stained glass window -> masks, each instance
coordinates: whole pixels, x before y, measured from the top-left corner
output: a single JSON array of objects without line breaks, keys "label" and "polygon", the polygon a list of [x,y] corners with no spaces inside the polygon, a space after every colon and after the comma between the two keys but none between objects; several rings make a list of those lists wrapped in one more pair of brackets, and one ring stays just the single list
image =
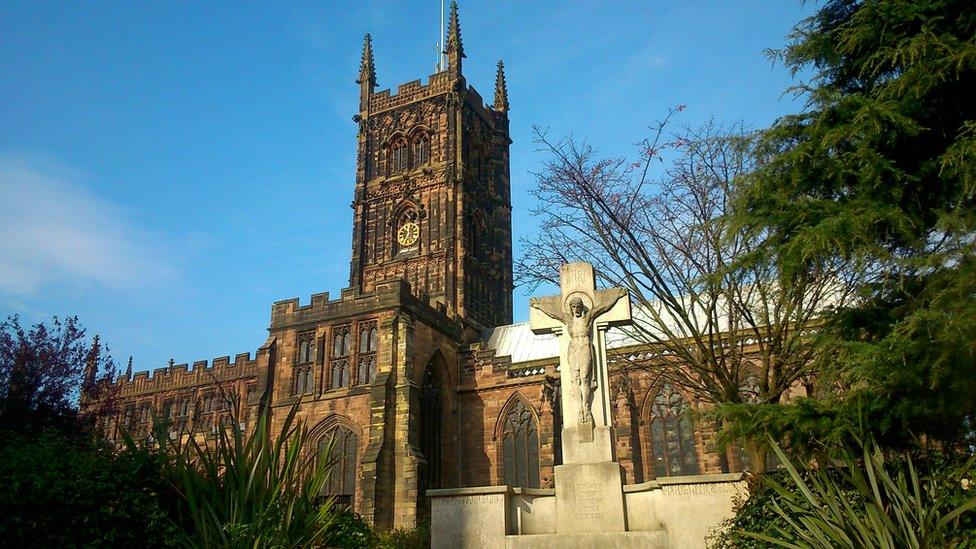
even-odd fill
[{"label": "stained glass window", "polygon": [[359,345],[359,353],[357,359],[357,382],[360,384],[366,384],[371,382],[375,379],[376,371],[376,354],[378,339],[376,321],[364,322],[360,324]]},{"label": "stained glass window", "polygon": [[539,452],[538,429],[533,413],[522,401],[517,401],[506,415],[503,434],[503,453],[504,481],[506,485],[514,486],[539,488]]},{"label": "stained glass window", "polygon": [[427,461],[425,477],[425,488],[437,488],[440,483],[440,464],[441,444],[440,407],[439,392],[434,376],[432,364],[428,364],[425,370],[421,387],[420,398],[420,418],[421,448]]},{"label": "stained glass window", "polygon": [[[329,459],[332,465],[328,481],[323,488],[323,495],[335,497],[336,504],[347,507],[352,506],[355,493],[357,461],[358,438],[353,431],[341,425],[338,425],[328,431],[319,439],[318,446],[319,459]],[[327,453],[331,446],[331,455]]]},{"label": "stained glass window", "polygon": [[666,383],[652,401],[649,420],[652,460],[656,477],[696,474],[699,470],[695,442],[694,428],[687,403],[677,391]]},{"label": "stained glass window", "polygon": [[350,385],[350,363],[349,358],[351,347],[351,337],[350,328],[347,324],[346,326],[335,327],[333,334],[332,359],[330,365],[330,388],[334,389]]}]

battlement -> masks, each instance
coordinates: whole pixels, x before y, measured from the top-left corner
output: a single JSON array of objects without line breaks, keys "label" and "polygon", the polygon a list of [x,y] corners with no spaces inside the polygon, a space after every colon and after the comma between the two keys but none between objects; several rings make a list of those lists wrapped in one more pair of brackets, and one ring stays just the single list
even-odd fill
[{"label": "battlement", "polygon": [[124,373],[116,379],[115,384],[120,390],[121,397],[179,388],[196,386],[206,383],[212,383],[214,379],[219,381],[230,380],[257,375],[257,359],[251,359],[251,353],[238,353],[232,363],[229,356],[216,357],[211,361],[195,361],[190,368],[186,363],[137,372],[129,379]]},{"label": "battlement", "polygon": [[364,314],[371,314],[405,307],[418,314],[427,315],[431,318],[438,317],[442,323],[445,319],[450,323],[461,323],[456,315],[448,314],[447,305],[433,299],[426,292],[413,290],[409,283],[401,279],[392,279],[377,283],[374,291],[359,293],[353,288],[343,288],[339,299],[330,300],[328,293],[313,294],[309,303],[304,305],[296,298],[275,302],[272,306],[271,330],[325,321],[345,319]]},{"label": "battlement", "polygon": [[452,82],[448,72],[444,71],[429,76],[426,86],[418,79],[398,85],[396,94],[391,94],[390,89],[385,89],[371,95],[369,99],[370,114],[374,114],[394,108],[400,107],[413,102],[424,99],[450,91]]}]

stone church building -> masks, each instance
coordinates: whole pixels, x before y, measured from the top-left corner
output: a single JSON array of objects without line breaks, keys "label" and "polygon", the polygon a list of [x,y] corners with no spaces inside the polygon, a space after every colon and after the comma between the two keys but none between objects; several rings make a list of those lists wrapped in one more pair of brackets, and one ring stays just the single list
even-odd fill
[{"label": "stone church building", "polygon": [[[557,339],[533,335],[526,323],[513,324],[512,203],[509,160],[509,108],[503,64],[500,60],[490,104],[466,80],[462,70],[465,57],[456,5],[452,5],[445,49],[446,65],[424,83],[419,79],[379,92],[370,37],[366,34],[360,69],[356,175],[352,185],[353,232],[349,286],[338,295],[316,294],[305,304],[294,298],[272,304],[268,338],[254,353],[167,367],[132,375],[131,368],[117,381],[121,403],[115,427],[146,436],[153,416],[166,419],[174,429],[210,437],[233,417],[249,429],[260,410],[268,409],[278,423],[296,402],[317,448],[333,441],[342,458],[327,489],[339,500],[381,527],[411,527],[428,511],[426,489],[492,485],[551,487],[554,465],[561,464]],[[642,349],[620,336],[611,341],[611,380],[617,455],[630,484],[659,477],[735,470],[737,456],[718,450],[712,428],[693,424],[685,412],[696,405],[695,397],[656,383],[644,369],[620,367],[643,359]]]}]

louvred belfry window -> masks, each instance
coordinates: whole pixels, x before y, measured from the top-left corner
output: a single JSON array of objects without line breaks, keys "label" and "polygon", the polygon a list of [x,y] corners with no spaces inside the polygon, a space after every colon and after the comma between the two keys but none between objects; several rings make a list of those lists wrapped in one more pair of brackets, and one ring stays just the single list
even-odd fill
[{"label": "louvred belfry window", "polygon": [[412,166],[415,168],[425,165],[430,162],[430,141],[428,137],[421,135],[416,138],[413,144],[413,151]]},{"label": "louvred belfry window", "polygon": [[394,175],[407,170],[408,166],[408,159],[409,153],[407,143],[403,138],[393,142],[390,148],[388,161],[389,175]]},{"label": "louvred belfry window", "polygon": [[350,326],[337,326],[333,332],[332,358],[330,365],[330,388],[334,389],[342,387],[348,386],[350,382],[349,374],[350,366],[349,354],[350,354],[351,339]]},{"label": "louvred belfry window", "polygon": [[377,323],[374,321],[360,323],[359,338],[359,350],[357,360],[357,382],[360,384],[366,384],[370,383],[375,379],[376,371],[376,353],[378,341]]},{"label": "louvred belfry window", "polygon": [[655,397],[651,406],[649,420],[652,460],[656,477],[697,474],[699,470],[695,443],[694,427],[690,414],[690,408],[681,395],[670,384],[665,384]]},{"label": "louvred belfry window", "polygon": [[506,414],[503,435],[503,453],[504,481],[506,485],[535,488],[539,488],[539,451],[538,428],[533,413],[522,401],[517,401]]}]

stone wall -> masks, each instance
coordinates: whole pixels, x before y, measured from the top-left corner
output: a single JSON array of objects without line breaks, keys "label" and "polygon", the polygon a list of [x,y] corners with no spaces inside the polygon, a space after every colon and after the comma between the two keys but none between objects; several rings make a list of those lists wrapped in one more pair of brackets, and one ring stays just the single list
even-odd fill
[{"label": "stone wall", "polygon": [[[580,541],[566,536],[552,536],[557,522],[554,489],[535,490],[500,486],[439,490],[431,492],[433,514],[431,528],[433,548],[459,549],[489,547],[543,546],[555,539],[565,547]],[[741,474],[720,474],[661,478],[656,481],[623,487],[628,529],[622,536],[643,547],[652,540],[657,546],[687,549],[705,548],[707,536],[727,518],[733,514],[733,502],[747,495],[747,488]],[[599,547],[598,535],[592,541]]]}]

